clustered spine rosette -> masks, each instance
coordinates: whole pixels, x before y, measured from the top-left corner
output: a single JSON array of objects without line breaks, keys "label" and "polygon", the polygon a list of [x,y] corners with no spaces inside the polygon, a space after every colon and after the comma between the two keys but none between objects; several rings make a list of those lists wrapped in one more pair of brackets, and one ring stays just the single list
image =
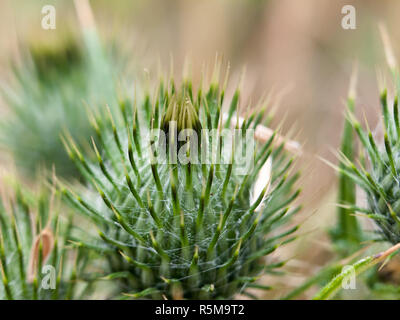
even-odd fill
[{"label": "clustered spine rosette", "polygon": [[38,197],[17,186],[13,195],[6,197],[3,192],[0,201],[0,270],[1,274],[0,295],[0,300],[45,300],[72,299],[77,296],[77,284],[79,272],[84,268],[85,261],[81,259],[80,250],[67,247],[67,241],[71,227],[71,220],[67,223],[60,223],[58,214],[52,205],[47,192],[42,192]]},{"label": "clustered spine rosette", "polygon": [[[218,133],[217,141],[222,141],[220,129],[229,127],[237,118],[240,90],[236,90],[229,104],[229,109],[225,117],[226,121],[222,123],[222,107],[224,103],[226,83],[222,86],[214,79],[207,88],[202,86],[195,92],[189,79],[184,80],[180,88],[176,87],[174,80],[170,79],[167,85],[161,80],[154,96],[146,94],[140,103],[123,100],[119,103],[120,113],[103,110],[89,114],[97,136],[93,144],[97,162],[91,161],[80,149],[70,136],[65,136],[66,149],[83,175],[94,187],[76,191],[60,183],[63,196],[83,214],[91,219],[99,230],[99,236],[81,232],[76,233],[74,240],[81,247],[99,252],[106,259],[108,267],[103,267],[106,278],[118,281],[117,295],[124,293],[126,297],[138,298],[142,297],[184,299],[204,298],[208,299],[229,298],[240,292],[246,294],[248,288],[270,288],[254,283],[258,277],[284,265],[284,261],[266,261],[265,257],[282,245],[294,239],[298,225],[290,226],[286,222],[301,208],[293,204],[300,191],[293,188],[299,174],[291,172],[293,160],[287,156],[283,143],[275,147],[275,132],[264,145],[256,145],[250,158],[255,164],[246,175],[238,174],[235,168],[235,147],[231,148],[231,163],[194,163],[190,157],[193,151],[191,141],[184,151],[191,160],[186,163],[166,161],[160,163],[154,160],[160,150],[160,141],[152,140],[148,144],[143,137],[154,129],[169,130],[172,124],[180,130],[191,129],[199,135],[202,129],[215,129]],[[242,135],[261,124],[266,116],[266,106],[261,104],[240,123],[236,120],[236,129],[242,129]],[[261,190],[256,194],[251,193],[261,172],[272,163],[270,177],[263,177]],[[211,149],[211,137],[199,142],[200,150]],[[176,136],[167,135],[167,150],[176,140]],[[221,157],[222,144],[218,144],[217,155]],[[168,155],[174,157],[176,153],[172,152]],[[279,227],[286,223],[285,229]]]},{"label": "clustered spine rosette", "polygon": [[343,156],[341,157],[343,166],[340,170],[352,179],[365,191],[367,198],[367,206],[364,208],[354,207],[353,209],[361,213],[374,220],[379,228],[380,239],[396,244],[400,242],[400,144],[400,125],[398,103],[397,95],[394,99],[392,107],[389,109],[388,102],[387,91],[385,88],[380,96],[380,100],[382,108],[384,137],[381,145],[376,141],[370,129],[364,130],[351,112],[349,112],[349,119],[361,142],[364,152],[362,159],[357,165]]}]

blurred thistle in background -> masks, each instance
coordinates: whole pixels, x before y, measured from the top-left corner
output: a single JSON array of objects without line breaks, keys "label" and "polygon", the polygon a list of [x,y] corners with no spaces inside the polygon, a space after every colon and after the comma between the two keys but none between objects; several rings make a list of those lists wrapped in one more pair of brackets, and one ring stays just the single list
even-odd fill
[{"label": "blurred thistle in background", "polygon": [[62,130],[69,129],[76,138],[90,136],[91,132],[87,119],[84,104],[112,103],[115,90],[115,80],[113,73],[118,67],[116,63],[111,67],[111,62],[113,58],[104,56],[99,45],[95,48],[86,47],[76,36],[65,35],[53,42],[33,42],[23,49],[22,60],[19,65],[13,63],[13,83],[2,88],[3,96],[10,111],[10,116],[1,121],[1,129],[0,136],[2,145],[11,151],[17,165],[32,177],[40,166],[48,170],[54,164],[58,174],[67,177],[76,176],[77,173],[65,155],[60,138]]}]

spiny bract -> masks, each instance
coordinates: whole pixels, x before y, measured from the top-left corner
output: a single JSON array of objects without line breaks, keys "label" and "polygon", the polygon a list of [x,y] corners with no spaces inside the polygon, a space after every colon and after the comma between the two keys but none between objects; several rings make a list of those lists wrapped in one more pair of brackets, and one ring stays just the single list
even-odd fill
[{"label": "spiny bract", "polygon": [[[0,287],[0,300],[6,300],[69,299],[75,298],[77,275],[79,270],[84,267],[78,255],[78,249],[73,252],[65,247],[71,225],[59,226],[59,218],[50,204],[48,193],[44,192],[38,197],[25,192],[18,186],[14,195],[8,199],[0,199],[0,269],[2,281]],[[71,261],[71,253],[75,254],[75,259]],[[56,235],[53,230],[57,230]]]},{"label": "spiny bract", "polygon": [[[266,262],[264,258],[280,246],[295,238],[293,234],[299,226],[292,226],[283,230],[278,228],[300,209],[292,204],[300,190],[292,190],[298,174],[289,174],[293,159],[289,159],[282,144],[274,148],[275,133],[265,145],[255,145],[246,150],[248,163],[253,163],[246,175],[242,173],[237,162],[239,136],[244,136],[257,126],[265,120],[265,104],[261,104],[241,123],[237,122],[235,127],[242,130],[234,140],[229,162],[196,162],[200,157],[201,151],[213,149],[211,135],[198,142],[200,149],[197,154],[191,137],[207,129],[214,129],[218,133],[216,141],[222,141],[219,128],[229,128],[231,123],[236,122],[239,101],[239,88],[235,92],[222,122],[222,106],[225,102],[225,87],[213,80],[207,88],[200,87],[197,92],[193,90],[191,81],[186,79],[178,89],[171,78],[167,85],[161,80],[153,97],[146,93],[140,106],[127,100],[120,102],[120,116],[105,112],[90,115],[104,154],[99,154],[93,141],[98,163],[92,163],[84,156],[74,141],[66,135],[66,148],[82,173],[99,193],[94,195],[90,190],[75,192],[65,186],[61,186],[64,197],[83,213],[93,220],[99,230],[100,238],[94,236],[87,240],[81,232],[81,246],[95,249],[103,253],[108,263],[109,278],[119,278],[119,292],[134,298],[147,296],[152,298],[195,299],[231,298],[235,293],[247,293],[247,289],[252,287],[262,289],[269,288],[253,283],[260,276],[282,266],[284,262]],[[161,153],[161,133],[166,133],[166,149],[170,150],[174,144],[178,150],[170,152],[167,161],[158,161],[154,158]],[[262,177],[262,191],[252,195],[253,188],[259,173],[271,164],[273,158],[272,174]],[[191,159],[187,163],[170,161],[181,151]],[[178,144],[176,138],[184,128],[193,130]],[[150,142],[144,138],[151,130],[161,129]],[[222,146],[218,144],[217,155],[222,156]],[[171,135],[171,127],[175,127],[177,131]]]},{"label": "spiny bract", "polygon": [[349,119],[361,142],[368,160],[368,167],[366,167],[365,161],[361,161],[358,167],[355,164],[344,157],[342,157],[343,168],[341,170],[350,177],[361,187],[365,190],[367,197],[368,208],[354,208],[354,209],[366,214],[369,218],[373,219],[380,228],[380,232],[385,240],[395,244],[400,242],[400,146],[400,126],[398,104],[398,99],[395,97],[391,111],[389,110],[387,98],[387,90],[385,89],[381,94],[380,102],[382,106],[384,134],[384,140],[381,149],[377,144],[371,131],[366,131],[362,129],[360,124],[350,112]]}]

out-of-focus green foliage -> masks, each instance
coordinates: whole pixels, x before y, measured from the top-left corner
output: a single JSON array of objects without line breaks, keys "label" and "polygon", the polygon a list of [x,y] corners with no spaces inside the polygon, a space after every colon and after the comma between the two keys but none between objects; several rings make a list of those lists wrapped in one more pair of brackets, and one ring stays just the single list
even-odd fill
[{"label": "out-of-focus green foliage", "polygon": [[[356,205],[356,186],[354,181],[346,175],[340,172],[339,173],[338,200],[339,207],[338,208],[337,225],[330,231],[331,238],[341,257],[345,257],[357,251],[360,247],[360,243],[362,240],[362,234],[356,217],[353,210],[347,207]],[[341,149],[341,154],[352,162],[355,158],[354,151],[354,146],[353,129],[350,122],[346,119],[344,126]],[[350,112],[354,112],[355,97],[349,95],[347,102],[347,107]],[[345,165],[340,163],[340,169]]]}]

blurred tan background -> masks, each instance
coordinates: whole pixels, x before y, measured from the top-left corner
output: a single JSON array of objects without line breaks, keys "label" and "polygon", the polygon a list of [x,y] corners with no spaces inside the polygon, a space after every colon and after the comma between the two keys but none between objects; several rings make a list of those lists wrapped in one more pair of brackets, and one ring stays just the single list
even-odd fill
[{"label": "blurred tan background", "polygon": [[[174,58],[175,71],[179,73],[187,56],[191,59],[194,79],[199,79],[203,62],[212,66],[217,51],[230,63],[232,75],[238,74],[245,65],[247,68],[244,98],[254,101],[272,90],[276,93],[284,92],[276,114],[276,125],[284,119],[283,133],[291,132],[304,145],[303,168],[303,200],[305,204],[302,217],[305,221],[303,241],[296,244],[298,256],[302,256],[301,260],[317,267],[325,261],[329,255],[324,247],[325,228],[335,222],[335,172],[319,160],[318,156],[335,161],[332,150],[338,148],[343,124],[344,101],[346,97],[353,64],[357,60],[359,67],[359,79],[357,91],[357,111],[361,116],[364,112],[372,125],[377,122],[378,96],[377,69],[386,72],[386,64],[378,27],[378,22],[383,22],[389,31],[395,52],[399,54],[400,24],[400,0],[373,1],[369,0],[348,1],[335,0],[167,0],[92,0],[91,3],[99,32],[103,39],[114,39],[128,50],[132,50],[132,62],[142,70],[146,68],[154,69],[160,59],[163,68],[168,69],[171,54]],[[73,1],[29,0],[0,0],[0,81],[7,81],[7,70],[10,60],[18,59],[18,44],[30,39],[53,39],[67,31],[80,32]],[[47,30],[41,28],[41,7],[46,4],[53,4],[57,11],[57,30]],[[347,4],[355,5],[357,30],[345,30],[341,27],[342,7]],[[303,280],[304,274],[299,276],[292,285]],[[0,105],[0,116],[5,112]],[[0,159],[6,166],[3,154]],[[310,266],[308,274],[314,272]],[[299,255],[298,247],[303,249]]]}]

